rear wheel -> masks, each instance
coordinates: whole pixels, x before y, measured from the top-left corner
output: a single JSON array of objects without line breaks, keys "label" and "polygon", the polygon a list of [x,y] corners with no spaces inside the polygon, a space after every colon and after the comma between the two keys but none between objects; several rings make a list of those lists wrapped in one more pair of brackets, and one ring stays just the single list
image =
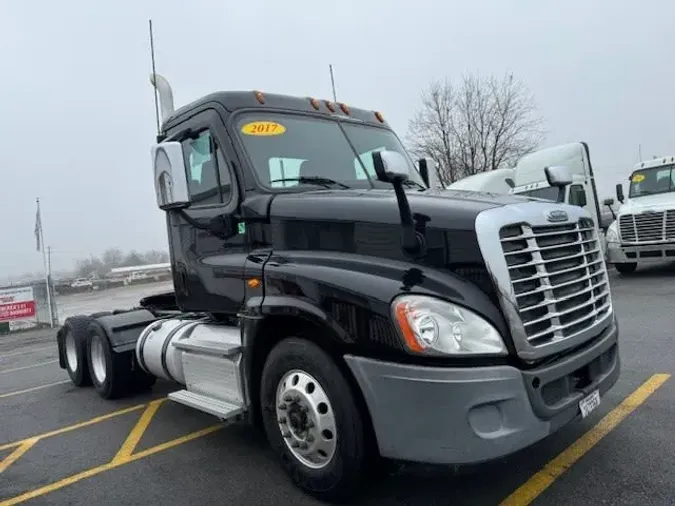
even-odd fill
[{"label": "rear wheel", "polygon": [[82,387],[91,385],[90,373],[87,360],[87,329],[92,320],[90,316],[75,316],[67,319],[63,326],[62,333],[62,340],[61,344],[65,361],[65,367],[73,384],[79,387]]},{"label": "rear wheel", "polygon": [[350,386],[340,369],[327,353],[311,342],[296,338],[289,338],[276,345],[267,358],[261,381],[261,402],[263,423],[270,444],[280,457],[282,465],[297,486],[312,495],[324,500],[344,500],[357,493],[367,471],[367,444],[365,440],[366,425]]},{"label": "rear wheel", "polygon": [[131,358],[130,353],[114,353],[105,333],[99,324],[93,322],[89,328],[90,337],[88,341],[87,352],[87,359],[93,385],[101,397],[105,399],[119,398],[128,392],[132,381]]},{"label": "rear wheel", "polygon": [[635,272],[637,268],[637,264],[636,262],[633,262],[629,263],[619,263],[615,264],[615,267],[618,272],[623,275],[627,275],[631,274]]}]

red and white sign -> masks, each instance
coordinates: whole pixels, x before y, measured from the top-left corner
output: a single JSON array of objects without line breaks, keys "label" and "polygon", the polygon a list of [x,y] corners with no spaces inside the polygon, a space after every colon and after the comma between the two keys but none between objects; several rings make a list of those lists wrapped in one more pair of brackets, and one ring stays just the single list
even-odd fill
[{"label": "red and white sign", "polygon": [[32,287],[23,287],[19,288],[12,288],[0,289],[0,322],[33,319],[36,315],[36,304]]}]

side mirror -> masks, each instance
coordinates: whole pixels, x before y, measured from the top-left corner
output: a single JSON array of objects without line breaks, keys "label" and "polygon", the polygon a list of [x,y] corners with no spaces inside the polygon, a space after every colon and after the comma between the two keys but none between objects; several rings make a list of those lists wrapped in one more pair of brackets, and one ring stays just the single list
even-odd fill
[{"label": "side mirror", "polygon": [[548,183],[550,186],[558,188],[558,195],[557,202],[565,202],[565,188],[572,183],[572,177],[567,167],[563,166],[552,166],[550,167],[545,167],[545,172]]},{"label": "side mirror", "polygon": [[616,215],[612,207],[611,207],[614,203],[614,199],[612,198],[608,198],[603,201],[603,204],[608,207],[614,220],[616,219]]},{"label": "side mirror", "polygon": [[570,173],[567,167],[563,166],[552,166],[545,168],[545,172],[548,183],[551,186],[560,187],[564,187],[572,183],[572,178]]},{"label": "side mirror", "polygon": [[617,200],[621,203],[623,203],[625,199],[624,197],[623,188],[622,184],[618,183],[616,186],[616,190]]},{"label": "side mirror", "polygon": [[428,188],[439,188],[440,186],[436,169],[435,163],[433,159],[427,158],[422,158],[418,160],[419,171],[421,176]]},{"label": "side mirror", "polygon": [[515,188],[515,184],[512,178],[506,178],[505,181],[508,186],[512,189]]},{"label": "side mirror", "polygon": [[405,158],[399,153],[395,151],[388,151],[384,150],[377,152],[373,152],[373,156],[374,168],[377,176],[380,181],[394,183],[401,183],[409,179],[410,174],[408,164]]},{"label": "side mirror", "polygon": [[403,183],[409,179],[409,172],[407,160],[400,153],[392,151],[380,151],[372,153],[374,169],[379,180],[391,183],[394,189],[399,210],[402,230],[402,249],[405,254],[414,258],[418,258],[426,254],[426,240],[416,229],[413,216]]},{"label": "side mirror", "polygon": [[429,172],[428,168],[427,159],[426,158],[422,158],[418,160],[418,165],[420,174],[426,186],[430,188],[431,187],[429,177]]},{"label": "side mirror", "polygon": [[190,204],[187,175],[181,142],[164,142],[151,147],[151,156],[153,164],[154,178],[157,206],[163,210],[187,208]]}]

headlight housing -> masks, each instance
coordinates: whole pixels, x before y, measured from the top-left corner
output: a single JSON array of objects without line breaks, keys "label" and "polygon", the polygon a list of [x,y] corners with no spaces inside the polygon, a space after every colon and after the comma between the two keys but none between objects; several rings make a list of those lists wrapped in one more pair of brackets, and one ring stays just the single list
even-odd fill
[{"label": "headlight housing", "polygon": [[500,356],[507,355],[508,351],[500,334],[492,325],[483,318],[467,308],[429,296],[419,295],[403,295],[396,298],[392,304],[393,317],[404,339],[404,343],[409,351],[418,354],[437,356]]}]

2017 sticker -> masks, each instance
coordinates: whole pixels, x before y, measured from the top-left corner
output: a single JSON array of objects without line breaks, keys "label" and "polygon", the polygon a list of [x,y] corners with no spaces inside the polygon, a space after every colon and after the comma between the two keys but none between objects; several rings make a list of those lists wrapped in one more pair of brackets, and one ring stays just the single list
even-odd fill
[{"label": "2017 sticker", "polygon": [[270,136],[281,135],[286,132],[285,126],[279,123],[270,121],[256,121],[244,125],[241,130],[245,135],[262,136]]},{"label": "2017 sticker", "polygon": [[645,180],[645,178],[644,174],[635,174],[634,176],[633,174],[632,181],[634,183],[639,183]]}]

